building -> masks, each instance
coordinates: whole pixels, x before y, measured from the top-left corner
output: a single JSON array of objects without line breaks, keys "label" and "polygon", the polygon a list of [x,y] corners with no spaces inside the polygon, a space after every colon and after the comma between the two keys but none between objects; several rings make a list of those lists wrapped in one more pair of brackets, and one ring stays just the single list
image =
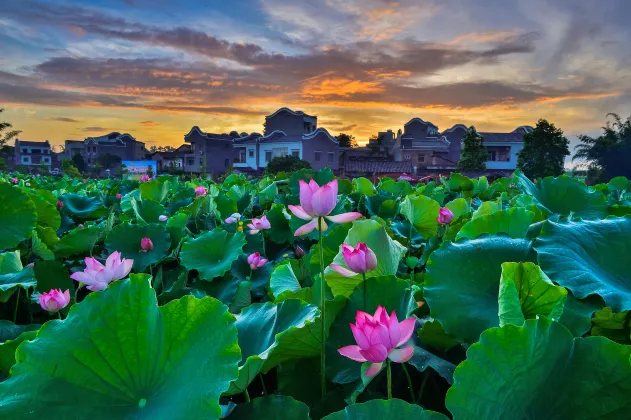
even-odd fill
[{"label": "building", "polygon": [[225,172],[238,158],[238,151],[233,148],[233,139],[239,137],[239,134],[235,132],[219,134],[203,132],[198,126],[194,126],[184,137],[186,143],[190,143],[190,149],[185,149],[183,155],[185,171],[198,173],[202,172],[211,174],[211,176]]},{"label": "building", "polygon": [[23,141],[15,139],[14,154],[16,165],[23,165],[30,169],[44,165],[50,169],[52,164],[52,156],[50,142],[47,140],[43,142],[29,141]]},{"label": "building", "polygon": [[185,144],[173,151],[158,151],[151,154],[150,159],[157,162],[157,168],[158,172],[169,171],[167,170],[183,171],[187,170],[185,165],[187,156],[191,157],[188,159],[193,159],[192,149],[190,144]]},{"label": "building", "polygon": [[122,160],[144,160],[148,152],[145,147],[145,143],[138,141],[132,136],[126,133],[113,132],[108,134],[96,137],[88,137],[84,141],[68,140],[65,141],[65,157],[70,159],[78,153],[82,155],[87,166],[93,166],[96,164],[98,157],[107,154],[117,156]]},{"label": "building", "polygon": [[66,140],[64,147],[64,159],[71,159],[77,154],[83,154],[85,147],[84,140]]},{"label": "building", "polygon": [[509,133],[483,132],[479,132],[483,139],[483,143],[486,147],[489,154],[489,159],[486,163],[487,170],[495,170],[512,171],[517,168],[518,154],[523,148],[523,138],[525,134],[533,131],[533,127],[529,126],[521,126]]},{"label": "building", "polygon": [[237,152],[237,157],[234,165],[235,169],[246,172],[258,172],[263,170],[269,161],[275,157],[295,156],[308,162],[315,171],[327,167],[335,171],[339,169],[340,152],[338,142],[325,128],[317,128],[317,117],[308,115],[301,111],[293,111],[287,108],[282,108],[265,118],[265,134],[253,133],[234,138],[233,143],[234,148]]}]

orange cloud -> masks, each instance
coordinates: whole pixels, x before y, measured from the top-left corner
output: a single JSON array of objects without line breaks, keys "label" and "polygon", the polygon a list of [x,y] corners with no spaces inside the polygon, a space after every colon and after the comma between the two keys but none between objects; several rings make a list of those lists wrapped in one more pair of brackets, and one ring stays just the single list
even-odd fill
[{"label": "orange cloud", "polygon": [[152,127],[162,125],[159,123],[154,121],[148,120],[146,121],[144,121],[140,122],[141,125],[147,127]]},{"label": "orange cloud", "polygon": [[378,93],[383,91],[383,87],[380,82],[370,82],[357,80],[335,75],[331,73],[327,73],[306,80],[301,91],[302,95],[309,97],[340,96],[347,97],[353,94],[362,93]]},{"label": "orange cloud", "polygon": [[560,96],[552,97],[548,97],[538,98],[535,102],[542,103],[555,103],[568,100],[587,100],[600,99],[618,96],[622,95],[622,92],[617,91],[615,92],[604,93],[586,94],[568,94]]},{"label": "orange cloud", "polygon": [[510,31],[496,31],[474,32],[458,36],[447,42],[444,44],[453,45],[464,45],[472,43],[489,43],[503,41],[510,38],[517,36],[520,32],[516,30]]}]

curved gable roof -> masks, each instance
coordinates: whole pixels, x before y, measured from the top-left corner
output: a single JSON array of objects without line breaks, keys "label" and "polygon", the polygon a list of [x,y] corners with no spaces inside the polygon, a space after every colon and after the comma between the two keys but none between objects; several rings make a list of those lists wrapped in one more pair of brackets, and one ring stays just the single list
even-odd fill
[{"label": "curved gable roof", "polygon": [[308,114],[307,114],[300,110],[294,111],[286,107],[282,107],[273,113],[265,117],[268,118],[272,118],[279,114],[279,113],[286,112],[296,116],[304,116],[314,118],[316,117]]},{"label": "curved gable roof", "polygon": [[407,126],[413,123],[418,122],[425,125],[430,125],[436,128],[438,128],[437,126],[430,122],[429,121],[427,122],[418,117],[414,117],[406,123],[405,122],[404,126]]},{"label": "curved gable roof", "polygon": [[304,140],[309,140],[314,138],[318,136],[324,136],[336,144],[339,144],[339,141],[334,137],[324,128],[319,128],[317,129],[311,133],[303,135],[302,138]]}]

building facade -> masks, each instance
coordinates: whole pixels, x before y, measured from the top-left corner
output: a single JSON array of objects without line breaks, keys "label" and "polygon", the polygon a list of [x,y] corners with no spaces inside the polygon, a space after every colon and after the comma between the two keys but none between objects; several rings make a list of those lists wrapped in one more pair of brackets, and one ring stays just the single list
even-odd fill
[{"label": "building facade", "polygon": [[190,143],[190,149],[185,150],[183,155],[185,171],[198,173],[202,172],[211,174],[211,176],[225,172],[238,158],[238,151],[233,148],[233,139],[239,137],[239,134],[235,132],[228,134],[216,134],[203,132],[199,127],[194,126],[184,137],[186,143]]},{"label": "building facade", "polygon": [[14,157],[16,165],[22,165],[30,169],[44,165],[50,169],[52,166],[52,156],[51,147],[49,141],[47,140],[43,142],[29,141],[22,141],[16,138],[14,148]]},{"label": "building facade", "polygon": [[65,158],[70,159],[78,153],[82,156],[87,166],[94,166],[97,162],[99,157],[107,154],[117,156],[123,161],[128,160],[144,160],[148,152],[145,147],[145,143],[138,141],[132,136],[126,133],[113,132],[102,136],[94,137],[88,137],[84,141],[68,140],[65,141]]}]

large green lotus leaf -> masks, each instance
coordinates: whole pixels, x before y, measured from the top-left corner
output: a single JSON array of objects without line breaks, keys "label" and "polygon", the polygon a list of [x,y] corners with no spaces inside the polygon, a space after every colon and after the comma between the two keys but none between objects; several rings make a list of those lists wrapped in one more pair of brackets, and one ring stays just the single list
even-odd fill
[{"label": "large green lotus leaf", "polygon": [[[389,313],[395,310],[399,321],[407,318],[407,314],[416,306],[407,282],[392,276],[375,277],[367,279],[366,302],[364,296],[365,282],[358,286],[353,292],[345,306],[334,321],[330,331],[330,335],[327,341],[327,376],[337,383],[349,383],[360,379],[361,363],[349,359],[340,355],[337,350],[342,347],[356,344],[348,323],[355,323],[355,318],[358,310],[373,314],[379,305],[385,307]],[[331,315],[327,312],[327,318]]]},{"label": "large green lotus leaf", "polygon": [[270,204],[274,202],[274,200],[278,194],[278,188],[276,182],[272,182],[272,183],[262,190],[258,195],[259,205],[262,207],[266,207]]},{"label": "large green lotus leaf", "polygon": [[29,330],[22,333],[14,339],[7,340],[4,342],[0,343],[0,382],[9,376],[10,368],[16,363],[15,354],[17,348],[23,341],[32,340],[37,336],[37,330]]},{"label": "large green lotus leaf", "polygon": [[49,227],[55,230],[59,229],[61,222],[60,215],[55,205],[50,203],[48,200],[41,195],[33,193],[29,196],[35,205],[37,213],[37,225],[43,227]]},{"label": "large green lotus leaf", "polygon": [[607,216],[607,201],[605,196],[602,192],[591,189],[579,180],[566,175],[562,175],[556,178],[552,177],[547,177],[534,184],[524,176],[522,172],[516,171],[520,188],[535,198],[546,208],[551,212],[566,215],[571,213],[578,217],[587,218],[598,218]]},{"label": "large green lotus leaf", "polygon": [[221,229],[214,229],[184,243],[180,255],[181,262],[189,271],[194,269],[198,271],[202,279],[209,281],[216,277],[222,276],[226,271],[230,270],[232,263],[241,255],[242,249],[246,242],[245,235],[241,232],[229,233]]},{"label": "large green lotus leaf", "polygon": [[382,400],[376,399],[360,404],[354,404],[347,407],[343,410],[329,415],[323,418],[323,420],[401,420],[405,419],[424,420],[449,420],[446,416],[437,412],[426,410],[415,404],[410,404],[400,399]]},{"label": "large green lotus leaf", "polygon": [[417,196],[409,195],[401,202],[400,209],[400,213],[404,215],[409,222],[422,234],[425,239],[435,235],[437,230],[438,224],[437,219],[439,215],[440,206],[438,202],[428,197],[421,195]]},{"label": "large green lotus leaf", "polygon": [[16,249],[16,251],[0,253],[0,274],[4,274],[15,273],[21,271],[23,267],[20,256],[20,251]]},{"label": "large green lotus leaf", "polygon": [[252,188],[249,184],[247,185],[234,185],[227,191],[226,196],[230,198],[237,203],[237,212],[243,214],[250,206],[252,202],[252,197],[251,192]]},{"label": "large green lotus leaf", "polygon": [[18,271],[0,274],[0,302],[4,303],[8,300],[17,288],[20,287],[24,289],[28,289],[37,285],[34,276],[33,268],[28,266]]},{"label": "large green lotus leaf", "polygon": [[352,182],[353,186],[353,191],[363,195],[370,196],[376,195],[377,192],[372,182],[366,178],[362,177],[353,178]]},{"label": "large green lotus leaf", "polygon": [[534,319],[541,314],[553,320],[558,320],[562,314],[568,292],[563,287],[555,286],[536,264],[528,262],[522,263],[507,262],[502,264],[502,270],[500,282],[499,301],[499,318],[500,326],[507,324],[522,325],[526,319]]},{"label": "large green lotus leaf", "polygon": [[286,261],[276,266],[272,272],[270,280],[270,289],[274,297],[278,297],[283,293],[287,291],[296,292],[301,289],[301,285],[292,268],[290,261]]},{"label": "large green lotus leaf", "polygon": [[160,203],[148,199],[140,201],[136,200],[132,196],[131,201],[132,208],[136,216],[137,221],[141,224],[156,223],[161,223],[159,220],[159,216],[166,215],[166,209]]},{"label": "large green lotus leaf", "polygon": [[55,230],[51,228],[47,227],[36,226],[36,230],[39,240],[50,249],[54,249],[59,240],[59,239]]},{"label": "large green lotus leaf", "polygon": [[[167,255],[171,242],[169,234],[165,227],[160,224],[134,225],[126,223],[115,226],[107,236],[105,245],[110,254],[115,251],[121,252],[123,258],[135,260],[133,266],[134,270],[142,272],[151,264],[155,263]],[[142,251],[141,246],[141,242],[143,238],[149,238],[153,244],[153,249],[149,251]]]},{"label": "large green lotus leaf", "polygon": [[39,329],[40,325],[35,324],[25,325],[17,325],[7,320],[0,320],[0,343],[3,343],[9,340],[14,340],[19,337],[22,333]]},{"label": "large green lotus leaf", "polygon": [[31,250],[34,255],[44,260],[54,260],[55,256],[53,252],[38,238],[37,230],[34,230],[32,234],[31,241]]},{"label": "large green lotus leaf", "polygon": [[20,188],[14,187],[7,183],[1,183],[0,186],[0,218],[0,251],[15,247],[23,240],[30,238],[37,222],[37,217],[36,206],[26,193],[23,192]]},{"label": "large green lotus leaf", "polygon": [[432,319],[423,323],[421,328],[418,332],[418,336],[421,343],[425,346],[445,352],[459,344],[459,342],[445,332],[442,326],[438,321]]},{"label": "large green lotus leaf", "polygon": [[275,243],[282,244],[286,242],[293,243],[294,241],[294,232],[290,229],[289,220],[285,217],[284,206],[277,204],[273,204],[270,210],[266,214],[268,221],[270,222],[271,228],[263,231],[265,236]]},{"label": "large green lotus leaf", "polygon": [[[72,193],[61,195],[61,200],[64,204],[64,210],[81,219],[95,219],[107,214],[102,213],[106,211],[98,197],[89,197],[82,195]],[[98,211],[96,210],[104,210],[102,211]]]},{"label": "large green lotus leaf", "polygon": [[106,290],[88,295],[81,303],[73,306],[64,321],[50,321],[43,325],[34,341],[21,343],[16,352],[17,363],[11,370],[11,377],[0,385],[0,418],[38,419],[44,417],[59,419],[157,419],[218,418],[220,414],[219,397],[237,376],[240,357],[234,318],[219,301],[208,297],[199,300],[189,295],[158,308],[155,293],[145,278],[141,277],[115,282]]},{"label": "large green lotus leaf", "polygon": [[432,254],[427,264],[423,295],[431,310],[432,317],[439,321],[447,333],[464,342],[476,342],[481,332],[489,328],[499,325],[498,310],[498,297],[502,262],[535,262],[529,239],[513,239],[504,235],[488,235],[472,240],[463,240],[457,243],[446,242]]},{"label": "large green lotus leaf", "polygon": [[443,184],[449,191],[456,192],[473,191],[476,185],[472,179],[465,176],[459,173],[452,173],[448,179],[441,177],[441,180]]},{"label": "large green lotus leaf", "polygon": [[623,344],[629,344],[631,341],[630,329],[631,315],[631,311],[627,311],[616,313],[611,310],[612,309],[607,307],[595,313],[592,320],[591,336],[602,336]]},{"label": "large green lotus leaf", "polygon": [[516,196],[511,199],[511,207],[518,208],[524,208],[534,213],[535,216],[532,222],[535,223],[543,221],[547,219],[551,214],[549,210],[544,207],[532,196],[524,194],[519,194],[521,195]]},{"label": "large green lotus leaf", "polygon": [[547,222],[535,244],[539,263],[543,271],[558,284],[567,288],[579,299],[594,294],[600,295],[609,307],[618,312],[631,309],[631,271],[629,267],[629,257],[631,253],[631,216],[618,218],[612,217],[602,220],[561,223]]},{"label": "large green lotus leaf", "polygon": [[224,220],[234,213],[237,213],[238,211],[237,203],[226,195],[227,194],[223,194],[223,193],[214,198],[215,204],[216,202],[217,209],[220,214],[221,219]]},{"label": "large green lotus leaf", "polygon": [[462,198],[458,198],[451,201],[444,206],[449,209],[454,215],[454,221],[457,221],[461,217],[470,213],[470,207],[466,199]]},{"label": "large green lotus leaf", "polygon": [[42,293],[50,291],[52,289],[60,289],[63,291],[68,290],[73,291],[75,282],[70,278],[68,270],[62,262],[52,260],[54,261],[36,261],[34,267],[34,274],[37,282],[36,289]]},{"label": "large green lotus leaf", "polygon": [[104,236],[104,232],[98,227],[93,225],[82,228],[84,229],[75,228],[60,239],[55,246],[54,251],[57,257],[60,258],[71,256],[77,254],[91,253],[94,246],[102,240]]},{"label": "large green lotus leaf", "polygon": [[[244,308],[240,314],[236,315],[239,344],[242,357],[239,367],[239,378],[232,383],[226,395],[232,395],[243,392],[260,371],[266,372],[280,363],[294,358],[309,357],[319,354],[317,345],[314,350],[312,344],[301,342],[300,336],[305,334],[299,330],[307,328],[309,324],[313,324],[320,313],[317,307],[295,299],[289,299],[279,304],[267,303],[256,303]],[[282,343],[299,343],[284,349]]]},{"label": "large green lotus leaf", "polygon": [[[359,220],[354,222],[344,242],[354,247],[360,242],[365,243],[375,254],[377,258],[377,265],[375,269],[366,273],[366,278],[382,276],[396,275],[399,263],[406,250],[401,244],[394,240],[388,235],[385,227],[377,221],[373,220]],[[331,268],[327,266],[325,270],[325,280],[335,296],[341,295],[346,296],[350,296],[356,286],[363,282],[361,273],[351,277],[344,277]],[[333,262],[340,265],[346,266],[340,249]]]},{"label": "large green lotus leaf", "polygon": [[141,183],[139,188],[140,192],[140,198],[143,200],[151,200],[155,202],[160,203],[165,200],[169,193],[170,183],[165,180],[162,182],[159,180],[152,180],[147,182]]},{"label": "large green lotus leaf", "polygon": [[230,420],[310,420],[309,413],[309,408],[306,404],[288,396],[280,395],[270,395],[265,397],[257,398],[248,403],[238,405],[227,418]]},{"label": "large green lotus leaf", "polygon": [[391,219],[395,217],[398,213],[398,205],[390,196],[386,195],[377,195],[373,196],[363,196],[363,202],[369,215],[372,216],[378,216],[387,219]]},{"label": "large green lotus leaf", "polygon": [[268,287],[270,278],[273,268],[273,263],[268,262],[264,266],[252,271],[247,260],[248,255],[242,253],[232,264],[230,271],[233,277],[241,282],[246,281],[251,281],[252,290],[257,296],[262,297],[267,295],[266,291]]},{"label": "large green lotus leaf", "polygon": [[486,202],[482,202],[480,206],[474,212],[471,219],[474,219],[485,216],[490,215],[498,211],[502,210],[502,206],[496,202],[492,201],[488,201]]},{"label": "large green lotus leaf", "polygon": [[320,275],[320,257],[319,255],[320,249],[322,245],[324,265],[326,268],[332,262],[339,252],[341,244],[342,244],[347,236],[349,231],[353,225],[352,223],[345,223],[334,227],[328,234],[322,238],[322,242],[317,244],[311,248],[309,254],[302,258],[307,262],[312,276]]},{"label": "large green lotus leaf", "polygon": [[562,324],[576,337],[581,337],[590,330],[591,326],[592,315],[597,311],[604,307],[604,303],[601,297],[594,295],[584,299],[576,299],[571,292],[568,292],[563,312],[559,321]]},{"label": "large green lotus leaf", "polygon": [[543,420],[570,419],[574,420],[617,419],[628,418],[631,402],[628,396],[631,391],[631,366],[629,362],[631,347],[620,345],[601,337],[573,338],[571,333],[560,324],[545,318],[527,320],[523,326],[507,325],[501,328],[492,328],[483,333],[479,342],[468,348],[466,360],[458,366],[454,375],[455,383],[447,393],[446,405],[456,419],[497,420],[532,419]]},{"label": "large green lotus leaf", "polygon": [[483,234],[494,234],[503,233],[507,234],[513,238],[521,238],[525,237],[535,214],[522,208],[510,208],[512,209],[498,211],[490,214],[475,218],[465,224],[456,235],[456,240],[463,238],[474,239]]}]

